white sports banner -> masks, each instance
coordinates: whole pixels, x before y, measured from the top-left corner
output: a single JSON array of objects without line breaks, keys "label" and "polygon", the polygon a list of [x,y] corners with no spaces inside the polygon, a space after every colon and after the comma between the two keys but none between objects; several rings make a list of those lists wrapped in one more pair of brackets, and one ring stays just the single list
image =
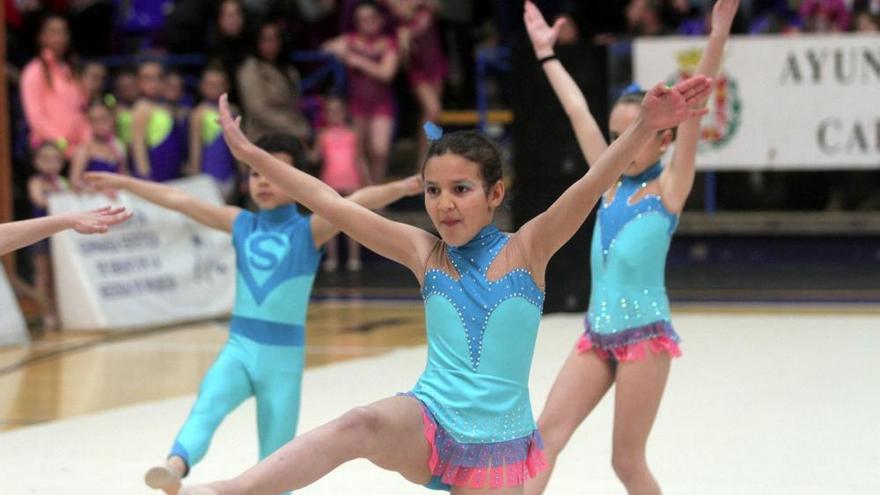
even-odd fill
[{"label": "white sports banner", "polygon": [[0,316],[0,346],[10,345],[25,344],[29,341],[29,336],[26,324],[14,293],[8,281],[4,267],[0,264]]},{"label": "white sports banner", "polygon": [[[709,169],[815,169],[880,168],[880,36],[842,35],[830,36],[803,35],[794,37],[770,36],[733,37],[727,45],[715,92],[710,102],[711,113],[704,118],[698,166]],[[634,79],[645,88],[662,81],[672,82],[696,70],[706,38],[639,38],[634,45]]]},{"label": "white sports banner", "polygon": [[[60,316],[64,329],[120,329],[162,325],[223,315],[231,312],[235,283],[235,257],[229,234],[200,225],[179,213],[159,207],[122,191],[112,204],[129,207],[135,215],[127,222],[114,227],[107,234],[86,236],[70,231],[52,237],[52,259],[55,269],[55,282]],[[106,195],[79,195],[64,193],[50,196],[50,212],[55,213],[94,209],[112,203]],[[218,189],[208,176],[198,176],[168,183],[217,206],[223,204]]]}]

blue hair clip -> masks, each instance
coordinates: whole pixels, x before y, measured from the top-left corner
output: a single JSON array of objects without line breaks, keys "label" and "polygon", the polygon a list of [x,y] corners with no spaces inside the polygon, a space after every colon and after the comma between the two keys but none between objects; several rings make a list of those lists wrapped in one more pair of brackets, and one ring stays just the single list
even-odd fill
[{"label": "blue hair clip", "polygon": [[424,123],[423,129],[428,140],[433,141],[439,140],[443,135],[443,130],[437,125],[432,122],[428,121]]},{"label": "blue hair clip", "polygon": [[642,87],[637,83],[631,83],[622,91],[620,96],[625,96],[627,95],[639,93],[644,91]]}]

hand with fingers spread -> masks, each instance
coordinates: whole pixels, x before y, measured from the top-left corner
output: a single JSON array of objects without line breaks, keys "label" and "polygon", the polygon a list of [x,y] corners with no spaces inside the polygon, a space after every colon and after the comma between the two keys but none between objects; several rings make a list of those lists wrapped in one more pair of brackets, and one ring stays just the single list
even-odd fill
[{"label": "hand with fingers spread", "polygon": [[119,174],[107,172],[88,172],[83,175],[83,180],[86,185],[95,191],[100,192],[109,192],[121,189],[123,188],[123,183],[126,177]]},{"label": "hand with fingers spread", "polygon": [[542,14],[534,3],[530,1],[526,1],[523,16],[529,37],[531,41],[537,57],[540,58],[553,55],[554,51],[554,46],[558,38],[560,30],[566,21],[563,18],[557,19],[552,27],[547,23]]},{"label": "hand with fingers spread", "polygon": [[653,87],[646,95],[641,104],[641,118],[648,127],[655,130],[660,130],[674,127],[683,122],[692,118],[700,117],[708,113],[708,109],[702,108],[693,108],[694,103],[704,98],[711,92],[712,80],[702,75],[698,75],[678,83],[670,88],[661,83]]},{"label": "hand with fingers spread", "polygon": [[110,226],[116,225],[127,220],[132,216],[132,212],[127,211],[125,207],[115,207],[107,206],[88,212],[82,212],[69,214],[72,229],[81,234],[94,234],[107,232]]}]

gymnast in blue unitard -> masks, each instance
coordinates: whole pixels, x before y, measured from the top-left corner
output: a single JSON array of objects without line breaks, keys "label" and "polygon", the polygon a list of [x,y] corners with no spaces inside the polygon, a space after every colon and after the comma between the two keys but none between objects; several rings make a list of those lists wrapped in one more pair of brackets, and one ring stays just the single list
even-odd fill
[{"label": "gymnast in blue unitard", "polygon": [[[251,396],[256,398],[260,459],[265,458],[294,437],[299,415],[300,391],[304,362],[305,323],[310,293],[320,259],[319,248],[339,231],[320,215],[301,215],[293,201],[275,183],[255,170],[250,170],[249,191],[259,210],[253,213],[237,207],[211,205],[169,186],[109,173],[88,173],[85,179],[97,189],[124,189],[154,203],[180,212],[207,226],[231,233],[236,255],[236,296],[231,318],[229,339],[204,378],[196,402],[173,444],[167,463],[148,470],[144,480],[151,487],[176,495],[182,478],[203,458],[215,431],[226,415]],[[412,177],[384,185],[366,187],[352,194],[349,199],[368,208],[380,208],[404,196],[420,193],[421,188],[417,177]],[[299,140],[291,135],[278,134],[264,136],[256,145],[285,165],[301,166],[305,159]]]}]

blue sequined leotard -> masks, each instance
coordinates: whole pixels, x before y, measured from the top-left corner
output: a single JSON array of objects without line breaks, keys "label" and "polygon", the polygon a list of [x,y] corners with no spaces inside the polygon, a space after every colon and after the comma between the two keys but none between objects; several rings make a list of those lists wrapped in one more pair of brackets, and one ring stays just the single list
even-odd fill
[{"label": "blue sequined leotard", "polygon": [[540,438],[532,414],[528,385],[528,378],[545,295],[525,269],[514,269],[496,281],[487,279],[488,268],[508,242],[509,237],[490,224],[467,244],[459,247],[445,246],[445,253],[457,272],[454,276],[436,268],[426,271],[422,293],[425,304],[428,350],[427,367],[411,392],[424,405],[427,436],[434,449],[430,468],[435,478],[432,487],[446,488],[450,485],[473,487],[519,485],[543,467]]},{"label": "blue sequined leotard", "polygon": [[599,211],[592,242],[591,259],[592,290],[589,309],[585,321],[585,332],[578,344],[581,350],[595,349],[601,356],[622,360],[641,359],[644,355],[646,345],[656,351],[665,350],[677,356],[679,337],[671,326],[669,304],[665,286],[665,263],[672,235],[678,223],[678,216],[668,211],[658,195],[646,195],[631,205],[630,199],[662,173],[662,167],[658,162],[639,175],[621,177],[611,202],[604,200]]}]

